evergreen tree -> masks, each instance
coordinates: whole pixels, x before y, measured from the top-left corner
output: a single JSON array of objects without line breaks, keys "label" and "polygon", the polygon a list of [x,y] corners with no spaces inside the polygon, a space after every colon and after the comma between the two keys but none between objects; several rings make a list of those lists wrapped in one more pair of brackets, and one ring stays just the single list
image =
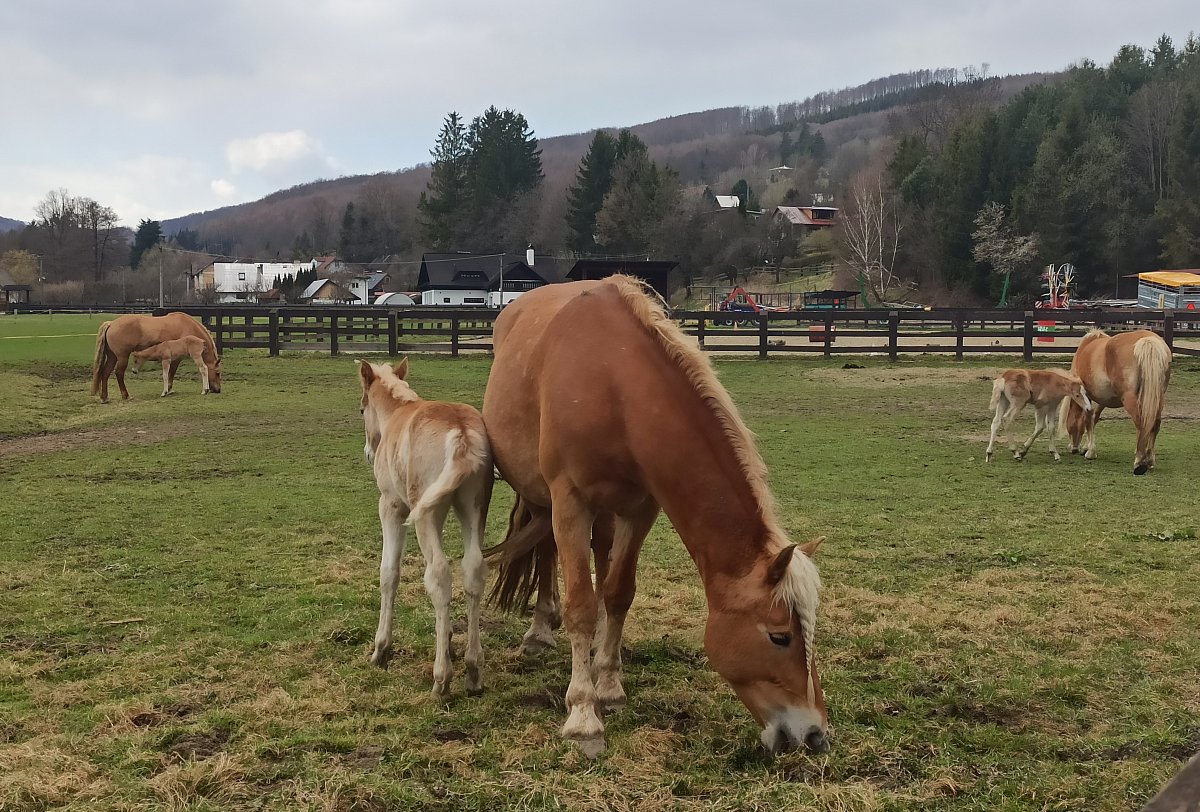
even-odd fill
[{"label": "evergreen tree", "polygon": [[418,221],[423,242],[431,249],[441,251],[451,250],[456,237],[461,233],[465,219],[468,199],[467,178],[469,153],[464,126],[458,112],[451,112],[447,116],[431,154],[433,161],[430,179],[418,202]]},{"label": "evergreen tree", "polygon": [[509,110],[500,111],[493,106],[473,120],[467,132],[467,187],[470,197],[471,228],[467,240],[471,248],[484,251],[502,248],[509,217],[523,213],[523,207],[518,205],[523,198],[537,191],[542,181],[541,152],[524,116]]},{"label": "evergreen tree", "polygon": [[577,170],[575,183],[567,191],[567,207],[566,220],[569,231],[568,245],[574,251],[586,253],[596,249],[595,235],[596,217],[612,184],[613,170],[617,161],[617,140],[604,130],[598,130],[593,139]]},{"label": "evergreen tree", "polygon": [[163,235],[160,221],[142,219],[136,232],[130,256],[130,267],[137,269],[145,252],[159,243]]},{"label": "evergreen tree", "polygon": [[660,168],[649,159],[645,146],[632,150],[620,160],[614,170],[613,184],[597,217],[597,236],[601,245],[609,252],[620,254],[647,254],[656,252],[665,242],[664,226],[671,221],[678,208],[680,191],[677,173],[668,167]]}]

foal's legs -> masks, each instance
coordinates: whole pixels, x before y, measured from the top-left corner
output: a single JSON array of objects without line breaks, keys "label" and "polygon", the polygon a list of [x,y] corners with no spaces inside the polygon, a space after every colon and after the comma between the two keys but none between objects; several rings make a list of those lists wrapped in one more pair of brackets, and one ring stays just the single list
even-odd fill
[{"label": "foal's legs", "polygon": [[[1023,459],[1037,438],[1046,429],[1046,418],[1041,407],[1035,408],[1035,427],[1033,435],[1015,452],[1016,459]],[[1058,458],[1057,451],[1054,457]]]},{"label": "foal's legs", "polygon": [[190,355],[197,368],[201,379],[202,389],[201,394],[207,394],[210,390],[208,367],[205,363],[203,357],[202,350],[197,350]]},{"label": "foal's legs", "polygon": [[597,700],[602,708],[609,709],[623,706],[626,696],[622,684],[621,643],[624,623],[636,590],[636,567],[642,545],[658,513],[659,507],[649,500],[627,516],[617,517],[610,565],[603,583],[603,595],[607,610],[607,620],[595,660]]},{"label": "foal's legs", "polygon": [[172,383],[170,372],[170,364],[167,362],[162,363],[163,390],[160,397],[165,397],[171,393]]},{"label": "foal's legs", "polygon": [[484,654],[479,630],[480,608],[486,577],[486,566],[482,553],[484,530],[492,485],[491,473],[489,469],[484,476],[479,477],[479,487],[462,489],[456,494],[454,506],[463,530],[464,548],[462,566],[467,603],[468,625],[465,658],[467,694],[478,694],[483,688],[482,672],[484,661]]},{"label": "foal's legs", "polygon": [[994,417],[991,424],[991,432],[989,442],[985,454],[985,461],[990,462],[992,458],[997,438],[1004,421],[1004,416],[1008,403],[1007,399],[1001,396],[997,404]]},{"label": "foal's legs", "polygon": [[450,606],[452,583],[450,566],[442,546],[442,531],[449,505],[444,502],[429,509],[416,521],[415,528],[418,542],[426,563],[424,583],[435,612],[435,652],[433,693],[437,698],[445,697],[449,692],[452,673]]},{"label": "foal's legs", "polygon": [[591,650],[597,619],[597,603],[590,566],[591,529],[594,516],[570,486],[565,485],[556,489],[552,485],[552,511],[554,535],[561,559],[564,582],[563,618],[572,649],[572,674],[566,697],[566,703],[569,715],[562,729],[562,737],[575,741],[587,756],[594,757],[604,750],[604,726],[597,712],[597,696],[591,668]]},{"label": "foal's legs", "polygon": [[373,651],[369,662],[381,668],[386,668],[392,656],[392,627],[395,597],[399,576],[400,566],[406,544],[406,527],[404,522],[408,514],[408,507],[381,495],[379,502],[379,514],[383,535],[383,546],[380,565],[380,614]]},{"label": "foal's legs", "polygon": [[182,362],[182,358],[175,358],[164,362],[164,376],[168,380],[167,394],[170,394],[173,389],[173,384],[178,370]]}]

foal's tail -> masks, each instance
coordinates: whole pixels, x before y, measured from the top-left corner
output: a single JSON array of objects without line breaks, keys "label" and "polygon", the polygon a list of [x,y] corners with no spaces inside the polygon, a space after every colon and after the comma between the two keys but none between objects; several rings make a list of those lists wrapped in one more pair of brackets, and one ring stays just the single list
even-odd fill
[{"label": "foal's tail", "polygon": [[91,390],[92,395],[98,394],[101,383],[101,372],[109,349],[107,341],[107,333],[112,321],[105,321],[100,326],[97,335],[93,367]]},{"label": "foal's tail", "polygon": [[490,458],[485,441],[481,444],[471,429],[463,430],[454,429],[447,432],[445,440],[446,463],[438,476],[412,506],[406,523],[412,525],[437,505],[442,503],[460,487],[471,476],[485,466],[490,469]]},{"label": "foal's tail", "polygon": [[1142,338],[1135,345],[1133,351],[1139,373],[1138,390],[1137,388],[1139,408],[1144,420],[1152,421],[1146,424],[1153,426],[1161,412],[1164,397],[1170,375],[1171,352],[1166,343],[1161,337],[1155,335]]},{"label": "foal's tail", "polygon": [[533,594],[540,586],[541,560],[548,556],[552,560],[557,554],[549,511],[532,512],[522,496],[518,495],[510,514],[509,527],[505,540],[485,552],[485,559],[495,568],[497,576],[488,598],[489,602],[507,611],[521,610],[527,606]]},{"label": "foal's tail", "polygon": [[1002,398],[1004,397],[1003,392],[1005,385],[1005,381],[1003,377],[998,377],[993,382],[991,398],[989,404],[989,410],[995,412],[999,405]]}]

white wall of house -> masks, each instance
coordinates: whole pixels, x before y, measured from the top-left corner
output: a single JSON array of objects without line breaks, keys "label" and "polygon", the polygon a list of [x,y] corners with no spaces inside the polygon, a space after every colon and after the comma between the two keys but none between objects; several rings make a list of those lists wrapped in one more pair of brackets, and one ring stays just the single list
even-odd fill
[{"label": "white wall of house", "polygon": [[422,292],[422,304],[443,307],[480,307],[487,306],[489,293],[485,290],[449,290],[431,289]]},{"label": "white wall of house", "polygon": [[217,300],[222,303],[256,301],[256,293],[274,288],[279,278],[285,275],[295,276],[302,271],[311,270],[312,262],[268,263],[251,263],[217,262],[213,264],[213,285],[217,292]]},{"label": "white wall of house", "polygon": [[365,278],[357,277],[350,280],[343,286],[349,291],[356,296],[358,304],[369,304],[369,299],[368,280]]}]

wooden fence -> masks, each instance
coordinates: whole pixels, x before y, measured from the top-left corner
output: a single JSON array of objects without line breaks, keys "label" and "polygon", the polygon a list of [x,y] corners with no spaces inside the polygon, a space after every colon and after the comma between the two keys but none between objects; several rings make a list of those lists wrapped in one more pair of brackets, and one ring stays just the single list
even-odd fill
[{"label": "wooden fence", "polygon": [[[894,360],[903,355],[926,353],[950,354],[959,360],[970,354],[1020,354],[1025,362],[1045,354],[1070,354],[1086,331],[1093,327],[1115,330],[1146,328],[1161,333],[1176,354],[1200,357],[1200,313],[1129,308],[1068,311],[1029,311],[969,309],[898,310],[837,310],[752,314],[675,310],[672,317],[710,353],[750,354],[761,359],[797,354],[884,354]],[[460,353],[491,352],[492,324],[498,311],[479,309],[291,306],[185,306],[154,311],[182,310],[198,318],[213,332],[219,348],[259,348],[276,355],[285,350],[327,351],[333,355],[358,352],[385,352],[393,356],[413,352]],[[21,306],[18,312],[42,312]]]}]

